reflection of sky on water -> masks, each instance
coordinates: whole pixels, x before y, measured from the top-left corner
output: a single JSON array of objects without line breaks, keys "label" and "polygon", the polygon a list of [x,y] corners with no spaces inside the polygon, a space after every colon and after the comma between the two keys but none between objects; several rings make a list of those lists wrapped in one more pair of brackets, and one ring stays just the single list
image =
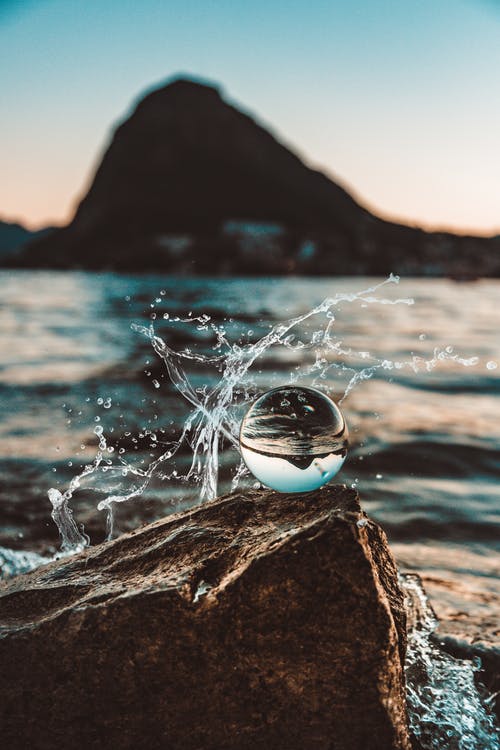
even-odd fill
[{"label": "reflection of sky on water", "polygon": [[[157,331],[175,348],[208,348],[208,333],[193,325],[171,323],[161,317],[205,313],[220,322],[226,316],[225,327],[230,341],[245,333],[253,341],[267,332],[269,324],[305,312],[325,297],[366,287],[366,280],[358,279],[178,279],[107,274],[28,272],[0,273],[0,469],[4,502],[33,506],[43,535],[48,516],[47,487],[56,485],[63,487],[79,467],[94,455],[97,439],[93,432],[97,416],[112,444],[126,448],[128,457],[140,462],[156,453],[147,430],[157,431],[160,443],[185,418],[187,406],[173,390],[146,340],[130,329],[130,322],[145,322],[155,313]],[[443,280],[409,280],[384,290],[384,296],[413,296],[417,303],[410,307],[346,305],[336,310],[335,332],[344,346],[393,359],[407,360],[412,352],[421,356],[431,356],[435,346],[451,345],[464,356],[479,355],[479,365],[466,368],[448,361],[432,372],[415,374],[410,369],[381,372],[359,386],[343,403],[354,447],[338,479],[347,483],[357,479],[368,509],[388,523],[392,532],[417,535],[427,517],[446,535],[469,524],[469,538],[498,523],[492,489],[499,477],[493,456],[500,442],[500,370],[486,370],[486,360],[498,360],[499,283],[458,284]],[[285,383],[294,367],[314,356],[312,351],[271,347],[254,370],[256,392]],[[194,367],[190,381],[199,388],[218,382],[218,372]],[[331,371],[331,396],[338,396],[347,381],[338,371]],[[314,329],[314,322],[295,332],[294,346],[307,341]],[[187,488],[170,484],[155,490],[160,494],[184,494]],[[222,478],[226,480],[233,455],[229,450],[222,454]],[[110,396],[112,407],[106,410],[96,401]],[[348,363],[355,368],[366,366],[366,360],[357,358]],[[453,511],[453,497],[459,497],[459,512]],[[140,516],[140,508],[129,509],[130,515]],[[133,445],[133,435],[144,435]]]},{"label": "reflection of sky on water", "polygon": [[109,301],[106,297],[106,288],[102,283],[92,284],[90,278],[84,274],[36,273],[18,273],[2,273],[2,290],[0,300],[0,333],[3,351],[0,374],[0,382],[5,383],[33,384],[74,382],[99,373],[114,356],[119,357],[127,348],[127,340],[123,341],[123,332],[116,328],[116,316],[109,318]]}]

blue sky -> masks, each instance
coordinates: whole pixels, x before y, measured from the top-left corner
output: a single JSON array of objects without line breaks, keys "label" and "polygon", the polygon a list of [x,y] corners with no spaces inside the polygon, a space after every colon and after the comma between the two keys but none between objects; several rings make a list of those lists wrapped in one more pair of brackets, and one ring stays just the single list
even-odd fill
[{"label": "blue sky", "polygon": [[181,72],[220,82],[227,98],[254,115],[307,160],[337,178],[364,203],[382,215],[416,224],[490,233],[500,231],[500,0],[296,1],[135,0],[0,0],[0,133],[0,216],[21,219],[31,226],[67,221],[86,187],[114,125],[127,114],[135,99],[146,89]]}]

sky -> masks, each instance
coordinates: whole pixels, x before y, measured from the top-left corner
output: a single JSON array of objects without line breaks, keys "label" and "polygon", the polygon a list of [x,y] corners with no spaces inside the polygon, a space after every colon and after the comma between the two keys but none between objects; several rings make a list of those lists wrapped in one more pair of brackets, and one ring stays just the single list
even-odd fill
[{"label": "sky", "polygon": [[344,185],[359,201],[379,215],[413,225],[482,234],[500,234],[500,0],[247,0],[0,0],[0,218],[21,221],[31,228],[68,222],[87,188],[115,126],[124,119],[143,92],[180,73],[220,83],[226,99],[249,112],[303,158]]}]

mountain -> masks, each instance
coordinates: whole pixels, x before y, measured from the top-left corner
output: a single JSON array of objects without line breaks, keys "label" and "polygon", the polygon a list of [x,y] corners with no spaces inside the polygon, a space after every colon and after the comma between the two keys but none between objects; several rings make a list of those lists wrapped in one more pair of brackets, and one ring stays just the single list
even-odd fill
[{"label": "mountain", "polygon": [[19,252],[28,242],[36,237],[41,237],[51,232],[52,228],[45,228],[34,232],[17,223],[8,222],[0,220],[0,260],[11,257]]},{"label": "mountain", "polygon": [[347,191],[320,172],[312,169],[250,117],[224,101],[217,87],[179,78],[143,97],[129,118],[117,128],[90,187],[70,224],[47,237],[30,242],[19,261],[28,266],[102,268],[219,273],[390,273],[440,273],[500,275],[500,241],[433,233],[381,220],[359,205]]}]

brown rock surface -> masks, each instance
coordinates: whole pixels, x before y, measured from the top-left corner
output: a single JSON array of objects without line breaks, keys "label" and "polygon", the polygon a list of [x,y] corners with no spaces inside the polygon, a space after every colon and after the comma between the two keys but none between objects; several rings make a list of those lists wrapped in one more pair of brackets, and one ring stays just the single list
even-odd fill
[{"label": "brown rock surface", "polygon": [[394,563],[383,532],[361,514],[355,492],[344,487],[330,487],[305,495],[280,495],[268,490],[232,494],[145,527],[69,559],[64,559],[3,584],[0,590],[0,661],[2,673],[0,692],[0,720],[4,750],[20,748],[138,748],[174,750],[373,750],[408,749],[402,665],[405,647],[405,616]]}]

